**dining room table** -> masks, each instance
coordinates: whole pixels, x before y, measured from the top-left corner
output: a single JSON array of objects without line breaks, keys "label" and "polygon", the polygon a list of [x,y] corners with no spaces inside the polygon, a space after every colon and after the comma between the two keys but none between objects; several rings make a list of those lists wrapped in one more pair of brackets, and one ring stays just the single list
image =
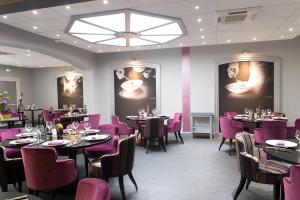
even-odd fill
[{"label": "dining room table", "polygon": [[[88,131],[79,131],[74,133],[73,131],[69,130],[64,131],[63,136],[62,134],[62,139],[58,139],[48,134],[42,134],[40,139],[36,139],[31,134],[30,137],[18,138],[17,136],[1,141],[1,145],[8,148],[15,148],[19,149],[23,147],[54,147],[57,151],[66,152],[68,157],[76,161],[77,150],[96,145],[102,144],[107,142],[111,140],[112,136],[109,134],[102,133],[100,130],[96,129],[94,130],[92,129]],[[24,139],[25,142],[18,142],[16,141]]]},{"label": "dining room table", "polygon": [[24,193],[16,192],[0,192],[0,199],[3,200],[42,200],[42,199],[36,196]]},{"label": "dining room table", "polygon": [[24,128],[26,119],[25,117],[21,119],[18,117],[12,117],[8,119],[1,119],[0,122],[1,124],[5,123],[3,124],[7,124],[7,128],[11,128],[15,126],[15,123],[20,122],[21,122],[21,124]]},{"label": "dining room table", "polygon": [[276,160],[285,162],[291,164],[300,164],[300,147],[299,143],[297,139],[287,139],[283,141],[285,141],[292,142],[296,144],[298,144],[294,147],[276,147],[266,144],[264,145],[263,149],[270,158]]}]

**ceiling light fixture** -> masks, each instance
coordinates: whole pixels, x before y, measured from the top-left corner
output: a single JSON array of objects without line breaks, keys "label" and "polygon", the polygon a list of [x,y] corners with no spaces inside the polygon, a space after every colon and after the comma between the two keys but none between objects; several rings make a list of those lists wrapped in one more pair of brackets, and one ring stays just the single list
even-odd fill
[{"label": "ceiling light fixture", "polygon": [[181,44],[180,42],[179,46],[183,46],[182,42]]},{"label": "ceiling light fixture", "polygon": [[203,35],[201,35],[201,39],[204,39],[206,37]]},{"label": "ceiling light fixture", "polygon": [[207,43],[205,41],[201,43],[204,45]]},{"label": "ceiling light fixture", "polygon": [[32,14],[37,15],[38,13],[38,11],[37,10],[33,10],[32,13]]},{"label": "ceiling light fixture", "polygon": [[75,40],[74,39],[73,43],[77,44],[77,41]]},{"label": "ceiling light fixture", "polygon": [[108,4],[109,3],[108,0],[103,0],[102,3],[104,4]]},{"label": "ceiling light fixture", "polygon": [[99,53],[102,53],[102,49],[99,49]]},{"label": "ceiling light fixture", "polygon": [[60,34],[56,34],[56,37],[60,37]]},{"label": "ceiling light fixture", "polygon": [[203,32],[205,30],[202,28],[200,28],[200,32]]},{"label": "ceiling light fixture", "polygon": [[28,52],[30,52],[30,49],[25,50]]},{"label": "ceiling light fixture", "polygon": [[8,18],[7,15],[3,15],[2,17],[3,19],[7,19]]},{"label": "ceiling light fixture", "polygon": [[230,43],[232,41],[228,39],[227,38],[227,43]]},{"label": "ceiling light fixture", "polygon": [[202,19],[200,18],[197,19],[198,22],[202,22]]},{"label": "ceiling light fixture", "polygon": [[71,7],[70,5],[66,5],[65,7],[68,11],[69,9],[70,11]]},{"label": "ceiling light fixture", "polygon": [[108,45],[129,47],[136,46],[157,45],[171,41],[181,37],[187,33],[181,19],[149,13],[128,9],[124,9],[122,10],[112,11],[100,13],[86,14],[77,16],[73,16],[66,31],[66,34],[76,37],[91,43]]},{"label": "ceiling light fixture", "polygon": [[36,26],[31,27],[35,30],[37,30],[39,28]]},{"label": "ceiling light fixture", "polygon": [[88,44],[88,48],[91,48],[90,44],[89,46]]},{"label": "ceiling light fixture", "polygon": [[284,39],[284,35],[281,35],[280,38],[283,39]]},{"label": "ceiling light fixture", "polygon": [[256,37],[253,37],[252,40],[255,41],[257,40]]},{"label": "ceiling light fixture", "polygon": [[200,7],[198,5],[194,7],[196,10],[199,10]]},{"label": "ceiling light fixture", "polygon": [[294,29],[293,28],[289,28],[289,30],[291,33]]}]

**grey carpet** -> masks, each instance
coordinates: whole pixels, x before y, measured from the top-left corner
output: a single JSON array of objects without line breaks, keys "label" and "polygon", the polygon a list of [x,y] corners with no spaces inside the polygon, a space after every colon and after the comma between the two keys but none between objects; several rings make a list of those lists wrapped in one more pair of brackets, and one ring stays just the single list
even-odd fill
[{"label": "grey carpet", "polygon": [[[217,150],[219,145],[219,139],[210,140],[203,138],[193,139],[190,134],[184,134],[184,140],[185,144],[177,143],[171,134],[169,138],[170,141],[166,153],[163,150],[159,151],[157,149],[151,150],[146,155],[145,150],[142,146],[138,145],[136,149],[135,163],[133,171],[133,174],[140,190],[136,192],[134,187],[127,175],[124,179],[126,194],[128,200],[232,200],[235,190],[238,185],[240,176],[238,171],[236,159],[235,155],[229,156],[227,151],[228,145],[224,144],[220,152]],[[271,186],[254,183],[251,183],[249,190],[243,190],[238,199],[241,200],[272,200],[272,188]],[[111,200],[121,200],[120,192],[117,178],[110,180],[111,190]],[[82,157],[79,155],[78,162],[80,173],[80,177],[84,176],[84,166]],[[57,200],[63,199],[70,200],[75,198],[70,195],[58,195]],[[42,199],[46,200],[50,199],[48,195],[41,194]],[[12,192],[13,190],[10,186]]]}]

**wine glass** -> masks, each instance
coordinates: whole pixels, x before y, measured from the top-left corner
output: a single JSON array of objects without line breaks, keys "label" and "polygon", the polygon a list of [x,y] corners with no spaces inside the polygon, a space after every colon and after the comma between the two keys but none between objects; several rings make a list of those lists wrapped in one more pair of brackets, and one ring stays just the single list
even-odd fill
[{"label": "wine glass", "polygon": [[297,138],[299,145],[300,143],[300,130],[298,130],[300,129],[296,130],[295,135],[296,140]]},{"label": "wine glass", "polygon": [[246,115],[248,115],[249,109],[247,108],[245,108],[244,111]]},{"label": "wine glass", "polygon": [[79,113],[82,113],[83,109],[84,108],[78,108]]},{"label": "wine glass", "polygon": [[84,129],[87,131],[91,129],[91,123],[89,121],[85,121],[87,122],[84,122]]},{"label": "wine glass", "polygon": [[256,113],[260,113],[260,108],[258,108],[260,107],[256,108]]},{"label": "wine glass", "polygon": [[31,132],[33,127],[32,128],[32,124],[25,124],[25,129],[27,132]]},{"label": "wine glass", "polygon": [[53,125],[52,121],[47,121],[46,124],[47,130],[48,128],[49,134],[51,131],[51,127],[52,129]]},{"label": "wine glass", "polygon": [[41,140],[41,136],[44,131],[44,126],[42,125],[37,125],[36,130],[38,133],[38,140]]},{"label": "wine glass", "polygon": [[266,111],[268,116],[272,116],[270,115],[272,114],[271,109],[267,109]]},{"label": "wine glass", "polygon": [[262,110],[262,117],[264,118],[265,117],[267,113],[266,114],[266,110]]},{"label": "wine glass", "polygon": [[72,123],[73,129],[74,131],[78,131],[77,130],[79,126],[79,125],[78,121],[76,121]]},{"label": "wine glass", "polygon": [[153,116],[156,116],[157,115],[156,110],[156,108],[153,108],[152,111]]},{"label": "wine glass", "polygon": [[251,119],[253,115],[253,109],[249,109],[249,112],[248,110],[250,117]]}]

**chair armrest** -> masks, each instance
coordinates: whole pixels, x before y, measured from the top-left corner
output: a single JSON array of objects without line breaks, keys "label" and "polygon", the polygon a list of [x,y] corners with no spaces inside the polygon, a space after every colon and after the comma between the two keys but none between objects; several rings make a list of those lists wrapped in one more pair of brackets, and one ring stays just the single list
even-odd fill
[{"label": "chair armrest", "polygon": [[60,177],[60,179],[64,179],[62,180],[69,179],[71,182],[77,175],[77,167],[75,161],[72,159],[68,159],[64,160],[57,160],[56,163],[56,168],[58,169],[54,171],[57,173],[57,177]]},{"label": "chair armrest", "polygon": [[284,182],[285,182],[289,184],[291,184],[291,181],[290,177],[284,177]]},{"label": "chair armrest", "polygon": [[258,158],[251,155],[245,152],[241,152],[240,154],[245,157],[250,159],[256,163],[260,162],[259,161],[259,159]]},{"label": "chair armrest", "polygon": [[169,125],[173,124],[174,119],[172,118],[171,118],[167,120],[167,125]]},{"label": "chair armrest", "polygon": [[118,151],[119,135],[115,135],[112,139],[113,139],[113,145],[116,151]]},{"label": "chair armrest", "polygon": [[113,154],[108,154],[103,156],[100,158],[101,162],[101,166],[103,174],[103,178],[105,178],[116,177],[120,175],[119,172],[119,161],[120,157],[118,152]]}]

